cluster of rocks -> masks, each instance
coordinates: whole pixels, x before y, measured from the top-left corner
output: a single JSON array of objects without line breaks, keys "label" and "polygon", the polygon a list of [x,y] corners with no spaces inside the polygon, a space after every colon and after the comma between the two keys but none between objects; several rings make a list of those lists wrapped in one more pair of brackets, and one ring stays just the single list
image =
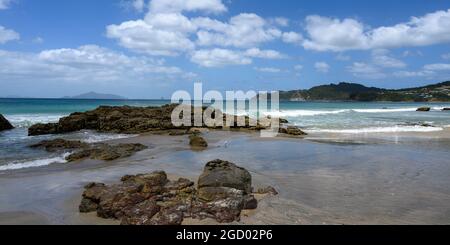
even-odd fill
[{"label": "cluster of rocks", "polygon": [[9,130],[14,128],[11,124],[4,116],[0,114],[0,131]]},{"label": "cluster of rocks", "polygon": [[62,139],[56,139],[52,140],[47,140],[31,146],[29,147],[36,148],[43,148],[49,152],[68,151],[76,151],[65,158],[67,161],[72,162],[85,159],[90,159],[99,160],[110,161],[121,158],[128,157],[137,152],[147,149],[147,146],[140,144],[121,144],[111,145],[103,143],[88,144],[80,141],[70,141]]},{"label": "cluster of rocks", "polygon": [[[103,132],[134,134],[163,131],[167,132],[171,135],[176,135],[187,134],[192,127],[186,126],[177,127],[172,124],[172,112],[180,105],[176,104],[171,104],[160,107],[155,107],[103,106],[91,111],[74,113],[66,117],[60,119],[58,123],[37,124],[30,127],[27,133],[31,136],[49,134],[56,134],[72,132],[82,130],[93,130]],[[232,116],[234,119],[234,124],[229,127],[235,129],[262,130],[270,127],[270,123],[262,119],[256,122],[247,116]],[[191,117],[193,126],[195,117],[194,112],[194,108],[191,108],[192,113]],[[209,128],[203,120],[201,128]],[[280,119],[280,124],[287,123],[287,120]],[[229,115],[223,114],[224,123]],[[239,122],[245,122],[245,125],[239,125]],[[204,112],[207,107],[201,108]],[[223,127],[214,127],[218,129]]]},{"label": "cluster of rocks", "polygon": [[[210,218],[222,223],[228,223],[240,220],[241,210],[256,209],[258,204],[252,193],[252,177],[248,171],[229,162],[220,160],[215,160],[206,164],[204,171],[198,180],[198,185],[187,179],[181,178],[175,181],[169,181],[165,172],[155,172],[147,174],[123,176],[120,184],[107,185],[100,183],[91,183],[86,186],[79,209],[80,213],[96,212],[99,217],[109,219],[119,219],[123,225],[180,225],[185,218],[203,219]],[[279,194],[271,186],[258,190],[258,194]]]}]

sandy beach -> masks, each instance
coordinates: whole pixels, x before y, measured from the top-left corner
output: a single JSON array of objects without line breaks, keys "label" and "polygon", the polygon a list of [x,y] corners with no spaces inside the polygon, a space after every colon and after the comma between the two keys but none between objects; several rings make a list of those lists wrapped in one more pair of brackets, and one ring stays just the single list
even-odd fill
[{"label": "sandy beach", "polygon": [[[108,162],[88,160],[74,163],[54,164],[44,167],[0,172],[0,224],[117,224],[121,222],[98,218],[93,214],[79,214],[78,209],[84,185],[90,182],[114,183],[119,181],[121,176],[163,170],[168,173],[170,179],[181,176],[196,181],[206,162],[216,159],[231,161],[249,170],[253,178],[253,187],[274,186],[280,195],[260,199],[258,210],[243,212],[240,224],[450,224],[450,180],[447,175],[450,171],[449,154],[450,139],[448,130],[438,133],[418,134],[376,135],[337,137],[330,135],[311,135],[304,138],[260,138],[258,133],[221,131],[210,131],[204,135],[210,146],[204,151],[194,151],[188,146],[188,136],[169,136],[148,134],[126,139],[115,140],[114,143],[142,143],[150,148],[130,157]],[[184,224],[214,224],[213,220],[185,220]]]}]

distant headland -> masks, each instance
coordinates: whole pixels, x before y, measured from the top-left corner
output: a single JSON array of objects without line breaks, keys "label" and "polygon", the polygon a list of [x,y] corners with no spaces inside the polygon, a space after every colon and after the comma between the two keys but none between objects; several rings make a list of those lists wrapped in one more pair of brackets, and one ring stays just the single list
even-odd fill
[{"label": "distant headland", "polygon": [[127,100],[127,98],[118,95],[108,94],[103,94],[94,92],[91,92],[87,93],[74,96],[66,96],[62,98],[65,99],[88,99],[107,100]]}]

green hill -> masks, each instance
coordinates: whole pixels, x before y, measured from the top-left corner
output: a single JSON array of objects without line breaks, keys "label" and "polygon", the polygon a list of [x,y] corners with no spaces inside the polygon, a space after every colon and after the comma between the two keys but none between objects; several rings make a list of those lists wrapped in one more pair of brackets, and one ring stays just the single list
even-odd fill
[{"label": "green hill", "polygon": [[287,101],[422,101],[450,101],[450,81],[440,83],[422,87],[393,90],[371,87],[367,87],[360,84],[343,82],[338,84],[323,85],[314,87],[308,90],[280,91],[280,100]]}]

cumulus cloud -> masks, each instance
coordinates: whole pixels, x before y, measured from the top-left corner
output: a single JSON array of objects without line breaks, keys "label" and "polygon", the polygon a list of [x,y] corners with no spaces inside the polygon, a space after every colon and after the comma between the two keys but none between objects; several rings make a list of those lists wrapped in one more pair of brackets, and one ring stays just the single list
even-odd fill
[{"label": "cumulus cloud", "polygon": [[317,71],[323,73],[328,73],[330,69],[330,66],[325,62],[316,62],[314,66]]},{"label": "cumulus cloud", "polygon": [[277,51],[273,50],[261,50],[258,48],[251,48],[253,49],[249,49],[245,52],[245,56],[256,58],[271,59],[281,59],[285,57],[285,56]]},{"label": "cumulus cloud", "polygon": [[373,65],[361,62],[356,62],[349,66],[347,67],[348,71],[354,75],[356,77],[370,79],[378,79],[385,78],[386,76],[379,68]]},{"label": "cumulus cloud", "polygon": [[301,34],[294,32],[286,32],[282,34],[282,38],[283,42],[297,44],[301,44],[301,41],[303,41],[303,36]]},{"label": "cumulus cloud", "polygon": [[252,63],[252,59],[245,56],[242,53],[230,50],[224,49],[215,48],[210,50],[198,50],[194,52],[191,57],[192,62],[204,67],[220,67],[230,65],[247,65]]},{"label": "cumulus cloud", "polygon": [[372,29],[366,26],[361,22],[355,19],[348,18],[343,20],[315,15],[306,17],[306,30],[309,38],[304,41],[303,46],[307,49],[322,51],[333,51],[337,52],[349,50],[363,50],[381,48],[391,48],[417,46],[424,46],[450,42],[450,9],[446,11],[439,11],[419,17],[413,17],[407,22],[398,24],[391,26],[384,26]]},{"label": "cumulus cloud", "polygon": [[181,78],[190,74],[183,72],[180,68],[171,66],[166,66],[163,60],[157,60],[144,57],[130,56],[101,47],[94,45],[87,45],[74,49],[59,49],[45,50],[38,53],[16,52],[0,50],[0,77],[7,80],[12,77],[17,80],[30,81],[63,81],[86,82],[99,81],[97,82],[134,81],[139,81],[160,76],[162,78]]},{"label": "cumulus cloud", "polygon": [[12,2],[12,0],[0,0],[0,10],[8,9],[9,7]]},{"label": "cumulus cloud", "polygon": [[245,48],[254,47],[260,45],[261,43],[268,42],[281,37],[282,33],[280,30],[268,26],[266,21],[258,15],[251,13],[242,13],[236,16],[231,17],[228,23],[221,23],[216,20],[203,21],[202,23],[198,22],[200,28],[203,28],[197,32],[197,43],[201,46],[229,46],[241,48]]},{"label": "cumulus cloud", "polygon": [[227,11],[226,7],[221,0],[169,0],[171,1],[163,0],[152,0],[150,3],[150,11],[154,13],[179,13],[185,11],[203,11],[213,13],[219,13]]},{"label": "cumulus cloud", "polygon": [[271,18],[270,17],[269,22],[275,25],[282,26],[280,27],[285,27],[289,26],[289,19],[288,19],[284,17],[274,17],[276,18]]},{"label": "cumulus cloud", "polygon": [[433,71],[450,71],[450,64],[438,63],[436,64],[429,64],[424,66],[424,70]]},{"label": "cumulus cloud", "polygon": [[0,44],[3,44],[10,41],[18,40],[20,39],[20,35],[16,32],[15,31],[10,29],[6,29],[6,28],[0,25]]}]

